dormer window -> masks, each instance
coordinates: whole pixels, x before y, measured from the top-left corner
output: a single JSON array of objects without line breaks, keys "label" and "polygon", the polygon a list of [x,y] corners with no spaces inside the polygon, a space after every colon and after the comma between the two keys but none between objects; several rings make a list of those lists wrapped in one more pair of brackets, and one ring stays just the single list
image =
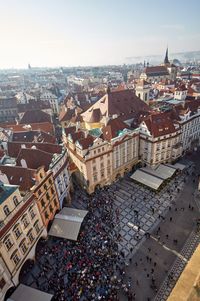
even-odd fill
[{"label": "dormer window", "polygon": [[18,199],[15,195],[13,198],[14,205],[17,207],[19,203]]},{"label": "dormer window", "polygon": [[3,210],[6,216],[7,216],[11,213],[10,210],[6,204],[3,208]]}]

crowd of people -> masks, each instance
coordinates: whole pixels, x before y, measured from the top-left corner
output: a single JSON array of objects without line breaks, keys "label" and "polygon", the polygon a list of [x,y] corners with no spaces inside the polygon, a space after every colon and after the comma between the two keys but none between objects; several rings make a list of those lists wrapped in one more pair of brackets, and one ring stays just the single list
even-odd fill
[{"label": "crowd of people", "polygon": [[[107,193],[108,188],[104,188],[90,196],[86,195],[76,187],[74,196],[74,200],[78,199],[85,204],[88,212],[82,224],[77,242],[56,238],[49,238],[41,243],[40,247],[37,251],[35,264],[38,268],[39,273],[35,277],[33,271],[35,266],[28,273],[32,275],[34,280],[33,286],[41,290],[53,294],[53,301],[62,301],[66,300],[71,301],[94,301],[96,300],[119,301],[119,292],[123,292],[129,301],[136,300],[136,295],[131,284],[135,282],[136,287],[140,285],[138,279],[127,279],[126,272],[126,266],[127,264],[124,252],[119,250],[118,243],[122,238],[120,234],[120,210],[113,207],[114,198],[111,191]],[[147,276],[151,281],[150,285],[153,290],[157,292],[156,280],[154,276],[154,272],[157,263],[148,256],[146,258],[146,265],[150,265],[151,269]],[[161,230],[159,225],[156,234],[159,242]],[[137,223],[138,211],[131,207],[134,212],[135,218]],[[180,189],[175,180],[173,189]],[[146,239],[150,238],[150,233],[145,233]],[[139,263],[135,262],[133,264],[136,270]],[[169,235],[165,233],[165,239],[169,240]],[[189,203],[189,211],[194,209]],[[174,240],[174,244],[178,244],[178,239]],[[132,264],[132,258],[129,258],[129,264]],[[169,211],[174,207],[172,202]],[[155,208],[151,207],[152,215]],[[140,231],[140,226],[138,222],[138,231]],[[130,254],[134,250],[131,247]],[[159,216],[160,220],[165,217]],[[26,276],[24,282],[26,285]],[[169,221],[173,221],[171,217]],[[169,189],[169,196],[171,192]]]},{"label": "crowd of people", "polygon": [[[109,197],[100,198],[98,192],[90,197],[88,196],[82,201],[87,203],[88,214],[85,218],[77,241],[72,241],[56,238],[49,238],[41,243],[39,248],[37,248],[36,263],[39,271],[36,277],[32,269],[29,273],[34,277],[34,286],[43,291],[54,294],[53,301],[62,301],[66,300],[70,301],[83,300],[107,300],[118,301],[118,291],[123,289],[129,300],[133,300],[128,284],[124,284],[122,280],[123,270],[122,266],[124,262],[124,255],[118,252],[118,246],[116,242],[119,235],[118,230],[115,229],[115,222],[120,212],[113,210],[113,204]],[[82,191],[76,192],[76,197],[83,198]],[[25,285],[27,277],[23,277]]]}]

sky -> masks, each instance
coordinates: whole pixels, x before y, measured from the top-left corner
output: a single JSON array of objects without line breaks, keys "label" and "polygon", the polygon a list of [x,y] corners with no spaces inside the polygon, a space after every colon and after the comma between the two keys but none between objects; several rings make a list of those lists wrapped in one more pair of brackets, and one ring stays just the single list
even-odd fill
[{"label": "sky", "polygon": [[27,68],[29,63],[34,67],[47,66],[51,67],[58,66],[78,66],[120,64],[126,63],[126,57],[143,56],[158,54],[164,54],[168,44],[170,53],[200,50],[200,20],[199,16],[200,6],[200,0],[120,0],[4,0],[0,0],[0,68]]}]

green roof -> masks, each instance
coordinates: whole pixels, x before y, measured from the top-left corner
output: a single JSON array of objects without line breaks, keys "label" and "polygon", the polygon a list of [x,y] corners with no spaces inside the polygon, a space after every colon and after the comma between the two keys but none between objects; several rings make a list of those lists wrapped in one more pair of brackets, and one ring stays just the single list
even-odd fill
[{"label": "green roof", "polygon": [[102,132],[100,128],[94,128],[96,129],[89,130],[89,134],[93,136],[98,137],[102,134]]},{"label": "green roof", "polygon": [[14,185],[5,184],[1,183],[0,186],[0,204],[1,204],[11,195],[12,195],[13,192],[18,189],[18,186]]}]

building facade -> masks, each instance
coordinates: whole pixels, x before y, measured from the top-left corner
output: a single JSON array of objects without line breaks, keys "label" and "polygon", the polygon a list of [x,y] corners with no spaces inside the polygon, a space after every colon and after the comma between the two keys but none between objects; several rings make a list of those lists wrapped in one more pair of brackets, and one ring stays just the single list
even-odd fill
[{"label": "building facade", "polygon": [[173,121],[168,113],[158,113],[160,114],[151,115],[146,118],[144,118],[140,124],[140,146],[139,150],[140,156],[142,163],[152,166],[156,166],[162,163],[171,163],[179,158],[182,154],[183,149],[181,137],[181,127],[177,121]]},{"label": "building facade", "polygon": [[71,161],[76,165],[77,169],[75,172],[76,179],[83,188],[87,190],[88,193],[92,193],[98,187],[102,187],[110,184],[117,179],[124,176],[125,173],[132,170],[132,169],[138,162],[139,130],[130,130],[126,124],[118,119],[114,119],[109,121],[107,125],[102,130],[102,134],[98,137],[92,136],[85,131],[79,131],[67,135],[63,131],[63,138]]},{"label": "building facade", "polygon": [[41,237],[46,237],[47,233],[42,221],[36,202],[36,200],[33,194],[29,193],[22,197],[19,191],[18,186],[1,183],[0,188],[1,203],[0,206],[0,217],[1,221],[0,230],[0,242],[1,240],[0,248],[1,258],[4,264],[4,270],[3,274],[6,274],[11,286],[19,284],[19,278],[20,272],[25,262],[29,259],[34,259],[35,254],[35,250],[37,243]]},{"label": "building facade", "polygon": [[60,207],[61,208],[68,203],[70,203],[71,198],[70,196],[70,192],[71,184],[69,170],[68,172],[69,161],[66,149],[63,148],[62,153],[60,154],[54,154],[52,161],[49,167],[52,171],[53,173],[53,177],[58,196]]},{"label": "building facade", "polygon": [[49,230],[49,228],[52,222],[55,215],[59,210],[60,209],[60,205],[53,177],[53,173],[54,172],[50,171],[45,172],[44,168],[42,167],[36,171],[35,176],[36,183],[35,184],[31,189],[31,190],[36,198],[38,207],[41,217],[44,226]]}]

